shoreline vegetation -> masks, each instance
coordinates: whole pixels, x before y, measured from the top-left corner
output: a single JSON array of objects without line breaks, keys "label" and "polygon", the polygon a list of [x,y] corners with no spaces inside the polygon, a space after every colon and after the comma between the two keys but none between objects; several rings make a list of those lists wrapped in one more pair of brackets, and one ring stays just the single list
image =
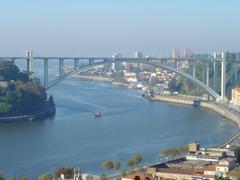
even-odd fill
[{"label": "shoreline vegetation", "polygon": [[20,71],[18,67],[11,62],[6,60],[1,60],[0,63],[0,122],[6,122],[24,120],[37,120],[54,117],[56,111],[55,107],[55,103],[52,95],[48,97],[45,88],[41,86],[40,80],[31,76],[31,72]]},{"label": "shoreline vegetation", "polygon": [[[230,137],[222,141],[224,142],[221,143],[214,146],[216,147],[223,147],[227,145],[228,144],[230,144],[240,137],[240,117],[229,110],[226,106],[212,102],[206,100],[202,100],[199,106],[199,107],[207,109],[212,111],[218,114],[223,117],[227,120],[229,120],[236,124],[238,131],[235,133]],[[148,99],[152,101],[163,102],[177,104],[184,105],[193,106],[194,101],[197,97],[188,96],[174,95],[156,95],[152,97],[150,96],[144,96]],[[129,87],[129,84],[126,84],[122,82],[117,82],[110,78],[104,77],[94,76],[78,75],[74,75],[71,77],[77,78],[83,80],[90,80],[103,81],[111,84],[112,86],[117,87]]]}]

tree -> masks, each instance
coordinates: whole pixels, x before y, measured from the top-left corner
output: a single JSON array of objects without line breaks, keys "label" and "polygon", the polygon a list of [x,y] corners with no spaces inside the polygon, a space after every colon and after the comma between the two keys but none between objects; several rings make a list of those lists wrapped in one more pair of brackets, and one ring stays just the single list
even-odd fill
[{"label": "tree", "polygon": [[21,176],[23,177],[19,177],[18,180],[30,180],[25,176]]},{"label": "tree", "polygon": [[140,154],[137,154],[133,155],[132,159],[134,163],[134,165],[138,166],[141,162],[143,158],[142,157]]},{"label": "tree", "polygon": [[1,174],[0,175],[0,180],[5,180],[4,176]]},{"label": "tree", "polygon": [[134,166],[134,161],[131,159],[130,159],[126,161],[127,166],[131,168],[132,167]]},{"label": "tree", "polygon": [[56,177],[59,178],[60,178],[62,174],[63,174],[66,179],[70,179],[74,177],[74,169],[72,168],[66,167],[62,167],[64,168],[60,168],[56,169],[55,174]]},{"label": "tree", "polygon": [[0,180],[5,180],[5,178],[3,174],[3,172],[4,171],[0,170]]},{"label": "tree", "polygon": [[136,176],[135,175],[134,180],[140,180],[140,176]]},{"label": "tree", "polygon": [[99,180],[107,180],[107,178],[105,174],[103,174],[99,176]]},{"label": "tree", "polygon": [[105,160],[102,165],[103,168],[107,170],[111,169],[115,166],[113,166],[113,162],[109,160]]},{"label": "tree", "polygon": [[8,61],[0,61],[0,81],[7,81],[8,84],[7,87],[0,87],[0,116],[3,117],[14,116],[31,115],[38,114],[47,110],[50,111],[49,116],[55,114],[55,104],[52,96],[51,95],[48,102],[47,98],[47,94],[45,89],[41,85],[39,79],[34,78],[34,79],[30,78],[28,74],[19,70],[17,66],[15,66],[12,62]]},{"label": "tree", "polygon": [[117,170],[119,170],[121,166],[121,163],[119,161],[115,161],[113,165],[113,167]]},{"label": "tree", "polygon": [[187,153],[188,149],[188,146],[181,146],[179,147],[169,148],[161,151],[160,154],[160,156],[165,157],[174,157],[181,156]]},{"label": "tree", "polygon": [[126,170],[122,170],[121,173],[120,171],[121,177],[123,177],[127,175]]},{"label": "tree", "polygon": [[39,176],[38,180],[53,180],[53,176],[51,174],[47,173],[44,174],[40,176]]},{"label": "tree", "polygon": [[10,180],[17,180],[16,176],[12,176],[11,175]]}]

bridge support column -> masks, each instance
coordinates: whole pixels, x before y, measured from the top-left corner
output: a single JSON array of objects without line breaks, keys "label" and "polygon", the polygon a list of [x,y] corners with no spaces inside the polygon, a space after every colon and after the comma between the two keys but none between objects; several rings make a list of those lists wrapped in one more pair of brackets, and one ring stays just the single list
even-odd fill
[{"label": "bridge support column", "polygon": [[48,59],[44,59],[44,87],[46,88],[48,85]]},{"label": "bridge support column", "polygon": [[213,79],[214,77],[213,82],[214,80],[213,84],[213,88],[215,92],[219,91],[217,89],[217,73],[218,75],[217,68],[217,63],[214,59],[213,66],[213,71],[214,75]]},{"label": "bridge support column", "polygon": [[74,70],[76,70],[78,68],[79,64],[79,59],[74,59]]},{"label": "bridge support column", "polygon": [[140,63],[137,63],[137,71],[140,72],[141,68]]},{"label": "bridge support column", "polygon": [[234,83],[233,81],[234,87],[235,87],[238,77],[238,66],[235,66],[234,73],[234,81],[233,79]]},{"label": "bridge support column", "polygon": [[26,58],[27,64],[26,71],[29,75],[31,73],[32,69],[32,61],[33,55],[32,51],[26,51]]},{"label": "bridge support column", "polygon": [[178,69],[177,68],[177,62],[178,61],[174,60],[174,68]]},{"label": "bridge support column", "polygon": [[205,82],[206,80],[205,77],[205,65],[203,64],[201,64],[201,78],[202,82],[206,83]]},{"label": "bridge support column", "polygon": [[63,68],[65,67],[63,67],[64,65],[64,60],[63,59],[59,59],[59,75],[61,78],[62,74],[63,76],[64,70]]},{"label": "bridge support column", "polygon": [[192,73],[194,74],[192,74],[193,78],[196,78],[196,65],[197,64],[193,63],[193,69]]},{"label": "bridge support column", "polygon": [[27,66],[26,70],[28,74],[30,74],[32,70],[32,60],[31,59],[27,59]]},{"label": "bridge support column", "polygon": [[225,99],[226,91],[226,86],[225,88],[226,82],[226,55],[223,51],[222,55],[221,70],[221,100],[224,100]]},{"label": "bridge support column", "polygon": [[210,65],[208,61],[206,68],[206,84],[209,88],[209,67]]},{"label": "bridge support column", "polygon": [[15,59],[13,57],[11,60],[14,65],[15,63]]},{"label": "bridge support column", "polygon": [[92,65],[93,63],[93,59],[89,59],[89,65]]}]

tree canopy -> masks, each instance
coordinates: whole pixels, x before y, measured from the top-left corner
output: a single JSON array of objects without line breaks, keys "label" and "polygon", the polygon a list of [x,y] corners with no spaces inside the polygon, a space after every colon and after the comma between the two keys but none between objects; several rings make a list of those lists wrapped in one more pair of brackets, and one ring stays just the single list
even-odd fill
[{"label": "tree canopy", "polygon": [[[0,117],[13,116],[24,115],[28,115],[40,112],[46,109],[46,108],[49,103],[47,99],[47,95],[45,89],[41,85],[39,80],[35,78],[31,78],[26,72],[21,72],[16,65],[9,61],[0,60],[0,81],[7,82],[7,87],[0,86]],[[50,99],[51,105],[55,105],[54,104],[52,96]]]},{"label": "tree canopy", "polygon": [[114,165],[112,161],[108,160],[107,160],[103,162],[102,166],[103,168],[108,170],[113,168]]}]

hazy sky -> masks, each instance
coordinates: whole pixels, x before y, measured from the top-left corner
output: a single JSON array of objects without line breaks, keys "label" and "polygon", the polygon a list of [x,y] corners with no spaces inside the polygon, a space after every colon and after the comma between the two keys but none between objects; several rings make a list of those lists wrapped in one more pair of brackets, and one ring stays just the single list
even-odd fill
[{"label": "hazy sky", "polygon": [[240,0],[0,0],[0,55],[24,55],[26,49],[32,49],[35,55],[62,55],[103,56],[112,54],[115,52],[120,52],[127,56],[133,55],[134,50],[142,51],[145,55],[165,55],[170,52],[173,47],[182,50],[185,48],[192,48],[199,52],[210,52],[215,50],[240,51]]}]

